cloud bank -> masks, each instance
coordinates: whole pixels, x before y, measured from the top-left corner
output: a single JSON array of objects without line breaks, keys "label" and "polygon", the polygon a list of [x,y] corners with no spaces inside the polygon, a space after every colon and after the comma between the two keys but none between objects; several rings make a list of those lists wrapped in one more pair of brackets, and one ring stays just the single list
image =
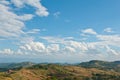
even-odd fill
[{"label": "cloud bank", "polygon": [[[108,34],[103,34],[99,33],[95,30],[91,28],[82,29],[79,34],[86,35],[88,36],[71,37],[71,36],[66,37],[50,36],[42,36],[36,35],[38,36],[37,38],[31,35],[39,33],[42,30],[38,29],[32,29],[28,31],[23,30],[28,27],[25,24],[25,22],[32,20],[35,16],[40,17],[45,17],[49,15],[49,13],[46,8],[42,5],[40,0],[1,0],[0,3],[0,41],[8,40],[12,38],[14,42],[15,39],[17,43],[11,43],[11,44],[16,46],[15,49],[9,47],[2,49],[0,49],[0,55],[11,56],[24,57],[24,56],[28,58],[30,56],[35,57],[33,58],[38,58],[42,55],[41,59],[42,58],[46,57],[46,59],[51,57],[54,61],[56,59],[60,60],[73,61],[97,59],[108,60],[116,60],[120,58],[120,35],[118,34],[111,34],[116,31],[113,31],[112,28],[105,28],[104,30],[100,31]],[[29,13],[24,13],[21,15],[17,14],[15,11],[16,7],[18,9],[22,9],[26,7],[27,6],[29,6],[36,10],[32,13],[28,14]],[[53,14],[55,15],[53,16],[58,17],[60,14],[60,12],[57,12]],[[92,37],[92,41],[91,39]]]},{"label": "cloud bank", "polygon": [[[0,37],[8,37],[6,38],[11,37],[19,37],[21,35],[25,34],[24,30],[22,30],[26,27],[25,22],[25,21],[29,21],[29,20],[33,19],[33,18],[35,15],[36,14],[37,15],[41,17],[46,16],[50,15],[49,14],[49,13],[45,7],[41,5],[43,4],[40,3],[40,0],[11,0],[9,1],[5,0],[1,0],[0,3],[0,18],[1,16],[0,21]],[[35,14],[34,14],[30,14],[24,13],[23,15],[19,15],[13,11],[16,10],[12,7],[11,6],[13,3],[16,7],[21,9],[22,8],[23,8],[28,5],[29,6],[30,6],[36,9]]]}]

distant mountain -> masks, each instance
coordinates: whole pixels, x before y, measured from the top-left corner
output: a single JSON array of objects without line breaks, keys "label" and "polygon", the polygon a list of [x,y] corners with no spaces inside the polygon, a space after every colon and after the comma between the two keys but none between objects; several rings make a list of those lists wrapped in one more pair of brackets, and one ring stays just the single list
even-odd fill
[{"label": "distant mountain", "polygon": [[0,63],[0,70],[1,72],[4,68],[4,70],[10,69],[13,69],[23,67],[28,67],[34,65],[35,65],[35,63],[29,62],[23,62],[19,63]]},{"label": "distant mountain", "polygon": [[114,61],[114,63],[119,65],[120,63],[120,61]]},{"label": "distant mountain", "polygon": [[109,62],[105,61],[94,60],[87,62],[83,62],[77,65],[79,66],[87,68],[95,68],[105,70],[113,70],[119,72],[120,72],[120,61]]},{"label": "distant mountain", "polygon": [[[8,73],[4,72],[6,73],[2,72],[0,74],[0,80],[120,80],[120,72],[110,71],[100,70],[96,68],[84,68],[79,66],[71,65],[67,65],[51,64],[38,64],[28,67],[22,68],[18,70],[12,70],[12,71]],[[89,62],[92,63],[97,62],[95,61],[91,61],[93,62]]]}]

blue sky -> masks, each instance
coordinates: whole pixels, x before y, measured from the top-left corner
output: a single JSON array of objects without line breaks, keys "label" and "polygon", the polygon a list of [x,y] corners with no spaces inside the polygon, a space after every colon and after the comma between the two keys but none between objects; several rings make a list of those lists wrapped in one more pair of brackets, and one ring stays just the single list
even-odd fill
[{"label": "blue sky", "polygon": [[44,62],[66,62],[73,63],[85,61],[98,59],[99,60],[105,60],[109,61],[118,60],[120,59],[120,25],[120,9],[119,11],[120,5],[119,6],[120,2],[119,0],[1,0],[0,3],[0,58],[0,62],[19,62],[23,61]]}]

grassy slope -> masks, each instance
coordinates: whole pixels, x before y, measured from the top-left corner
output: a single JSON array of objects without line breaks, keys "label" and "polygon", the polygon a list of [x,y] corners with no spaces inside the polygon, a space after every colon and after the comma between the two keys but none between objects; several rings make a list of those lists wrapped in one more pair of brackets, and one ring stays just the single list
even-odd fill
[{"label": "grassy slope", "polygon": [[110,62],[105,61],[93,60],[94,61],[84,62],[77,65],[79,66],[87,68],[95,68],[103,70],[107,70],[105,71],[109,70],[108,71],[110,70],[118,72],[120,72],[120,61]]},{"label": "grassy slope", "polygon": [[112,71],[107,71],[101,70],[94,68],[85,68],[74,66],[64,66],[52,64],[46,64],[44,65],[36,65],[28,68],[24,68],[20,70],[16,71],[12,72],[14,73],[6,74],[5,72],[1,72],[0,75],[0,80],[120,80],[120,73]]}]

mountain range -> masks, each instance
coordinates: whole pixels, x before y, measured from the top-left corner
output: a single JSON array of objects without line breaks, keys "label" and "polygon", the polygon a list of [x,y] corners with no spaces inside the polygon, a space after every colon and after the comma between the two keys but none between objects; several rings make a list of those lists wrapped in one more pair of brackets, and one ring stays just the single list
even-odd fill
[{"label": "mountain range", "polygon": [[80,64],[65,64],[67,65],[62,64],[42,63],[34,63],[30,62],[14,63],[0,63],[0,80],[120,80],[120,61],[109,62],[105,61],[93,60],[92,61],[79,63]]}]

